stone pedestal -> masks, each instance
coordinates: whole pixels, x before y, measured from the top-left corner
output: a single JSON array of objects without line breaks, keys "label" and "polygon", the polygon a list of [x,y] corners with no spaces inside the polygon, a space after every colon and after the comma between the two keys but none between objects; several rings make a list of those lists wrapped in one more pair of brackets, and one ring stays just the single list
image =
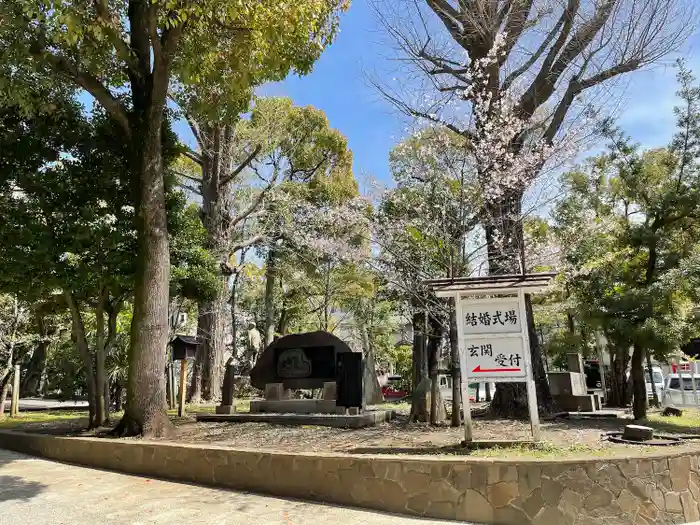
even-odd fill
[{"label": "stone pedestal", "polygon": [[218,405],[220,406],[216,406],[215,411],[216,414],[234,414],[236,411],[235,405]]},{"label": "stone pedestal", "polygon": [[284,399],[284,387],[282,383],[269,383],[265,385],[265,400],[275,401]]},{"label": "stone pedestal", "polygon": [[568,368],[569,372],[576,373],[584,373],[584,366],[582,357],[580,353],[567,353],[567,360]]},{"label": "stone pedestal", "polygon": [[307,399],[284,399],[280,400],[252,400],[250,404],[250,413],[286,413],[309,414],[335,414],[337,408],[335,400]]},{"label": "stone pedestal", "polygon": [[585,374],[581,373],[567,372],[549,372],[548,377],[552,396],[562,396],[564,395],[577,396],[587,395],[587,390],[585,378]]},{"label": "stone pedestal", "polygon": [[651,440],[653,437],[653,428],[637,425],[627,425],[624,430],[623,439],[642,442]]},{"label": "stone pedestal", "polygon": [[327,400],[337,400],[337,385],[334,381],[332,382],[325,382],[323,388],[322,399]]}]

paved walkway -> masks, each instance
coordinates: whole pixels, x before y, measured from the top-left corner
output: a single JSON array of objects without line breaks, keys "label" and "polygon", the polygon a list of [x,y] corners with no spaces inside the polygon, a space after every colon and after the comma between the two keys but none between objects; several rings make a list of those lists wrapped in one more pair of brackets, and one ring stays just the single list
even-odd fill
[{"label": "paved walkway", "polygon": [[31,524],[54,525],[257,525],[425,525],[445,523],[335,506],[318,504],[169,482],[62,464],[0,450],[0,525]]}]

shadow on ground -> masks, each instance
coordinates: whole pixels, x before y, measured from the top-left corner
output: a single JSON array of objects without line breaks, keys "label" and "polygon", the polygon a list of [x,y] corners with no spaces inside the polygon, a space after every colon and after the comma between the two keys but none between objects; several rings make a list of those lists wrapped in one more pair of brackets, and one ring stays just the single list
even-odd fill
[{"label": "shadow on ground", "polygon": [[18,476],[12,475],[3,475],[3,467],[13,462],[18,459],[24,459],[29,457],[8,451],[0,450],[0,503],[15,500],[27,501],[39,495],[48,487],[44,484],[32,481],[28,481]]}]

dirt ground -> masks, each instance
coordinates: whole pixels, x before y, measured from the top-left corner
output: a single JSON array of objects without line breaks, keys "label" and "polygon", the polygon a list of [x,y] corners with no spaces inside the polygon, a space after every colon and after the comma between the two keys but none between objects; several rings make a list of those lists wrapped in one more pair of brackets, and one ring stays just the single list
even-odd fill
[{"label": "dirt ground", "polygon": [[[459,446],[465,435],[463,428],[433,427],[427,424],[409,423],[407,415],[401,414],[391,422],[362,429],[345,429],[305,426],[298,427],[253,423],[213,423],[181,422],[178,426],[178,436],[166,441],[209,444],[223,446],[281,450],[293,452],[322,452],[404,454],[470,454],[481,456],[521,455],[528,456],[557,456],[564,454],[571,457],[628,454],[635,449],[640,453],[659,452],[659,448],[615,444],[605,439],[604,433],[621,430],[632,420],[624,419],[592,419],[580,420],[562,419],[541,423],[542,443],[534,447],[528,444],[485,448],[477,451],[466,451]],[[474,439],[492,445],[497,442],[507,440],[528,442],[532,440],[531,428],[528,422],[502,420],[474,420]],[[700,449],[700,443],[691,442],[680,447]],[[668,429],[660,428],[659,432],[668,433]]]},{"label": "dirt ground", "polygon": [[[260,423],[198,423],[191,417],[173,420],[176,426],[176,434],[160,440],[168,442],[208,444],[239,448],[277,450],[292,452],[318,452],[404,454],[464,454],[493,457],[517,456],[530,457],[576,457],[607,456],[669,452],[669,447],[633,446],[612,443],[606,439],[605,432],[619,431],[632,422],[630,416],[621,412],[617,418],[576,419],[564,418],[541,422],[542,438],[539,444],[513,444],[493,446],[498,441],[531,441],[532,437],[529,422],[521,421],[474,419],[474,439],[489,444],[488,449],[466,450],[459,446],[464,437],[463,428],[433,427],[427,424],[410,423],[406,411],[399,410],[392,422],[362,429],[347,429],[313,426],[289,426]],[[655,428],[658,434],[679,435],[700,434],[699,414],[689,418],[664,418],[654,414],[647,424]],[[91,435],[81,430],[82,419],[39,423],[26,423],[17,429],[56,434]],[[692,440],[673,447],[673,451],[687,449],[700,449],[700,440]]]}]

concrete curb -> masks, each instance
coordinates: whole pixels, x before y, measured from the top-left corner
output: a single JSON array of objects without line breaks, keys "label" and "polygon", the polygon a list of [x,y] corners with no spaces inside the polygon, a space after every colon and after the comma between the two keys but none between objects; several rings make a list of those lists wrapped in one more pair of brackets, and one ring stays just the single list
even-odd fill
[{"label": "concrete curb", "polygon": [[301,454],[167,443],[139,440],[63,437],[0,430],[0,447],[64,462],[128,473],[302,499],[429,517],[498,525],[557,525],[658,524],[675,525],[700,519],[700,453],[650,458],[593,459],[580,461],[516,461],[446,457],[408,457],[384,455]]}]

